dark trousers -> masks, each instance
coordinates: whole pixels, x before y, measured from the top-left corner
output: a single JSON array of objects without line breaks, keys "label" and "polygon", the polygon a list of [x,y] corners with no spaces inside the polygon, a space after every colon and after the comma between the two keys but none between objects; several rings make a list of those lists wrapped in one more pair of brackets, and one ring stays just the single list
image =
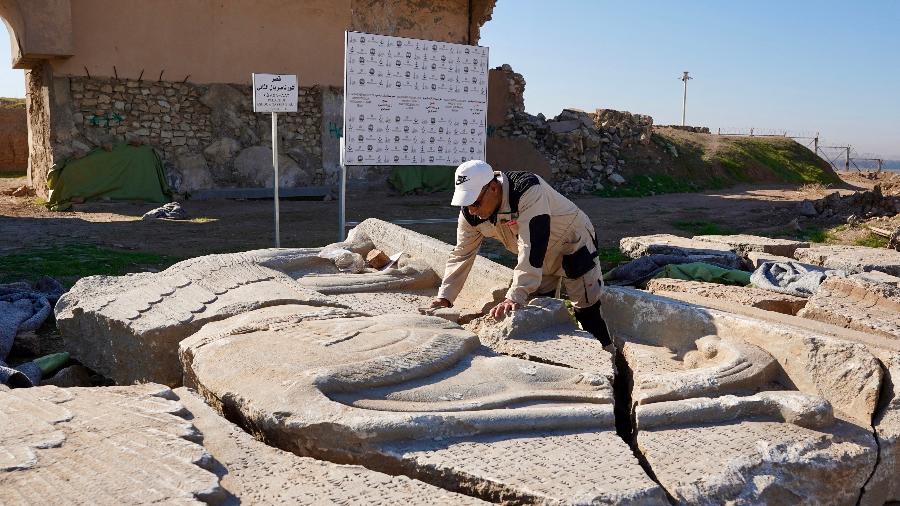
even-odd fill
[{"label": "dark trousers", "polygon": [[601,303],[599,301],[594,304],[586,308],[574,310],[576,320],[579,322],[584,330],[590,332],[593,336],[599,340],[604,347],[612,343],[607,327],[601,313]]}]

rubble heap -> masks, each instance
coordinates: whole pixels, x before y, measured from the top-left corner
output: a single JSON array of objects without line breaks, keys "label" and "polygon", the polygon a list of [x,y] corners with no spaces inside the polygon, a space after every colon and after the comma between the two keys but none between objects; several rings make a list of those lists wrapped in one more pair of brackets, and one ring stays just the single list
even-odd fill
[{"label": "rubble heap", "polygon": [[506,74],[512,100],[504,124],[493,132],[494,136],[509,138],[527,138],[548,161],[554,176],[553,185],[564,193],[588,193],[607,185],[617,185],[626,182],[621,173],[626,163],[620,155],[623,148],[638,143],[646,145],[650,143],[653,121],[651,116],[607,109],[599,109],[589,112],[573,109],[565,109],[557,116],[549,120],[542,114],[532,115],[525,112],[523,98],[525,82],[521,75],[514,72],[508,64],[497,68]]}]

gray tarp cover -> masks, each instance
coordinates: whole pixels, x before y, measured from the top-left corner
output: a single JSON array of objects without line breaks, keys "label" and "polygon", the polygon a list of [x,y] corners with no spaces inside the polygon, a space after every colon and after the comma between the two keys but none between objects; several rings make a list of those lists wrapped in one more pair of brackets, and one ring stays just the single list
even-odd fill
[{"label": "gray tarp cover", "polygon": [[795,262],[764,262],[751,274],[751,284],[759,288],[801,297],[809,297],[814,294],[830,272],[840,272],[825,269],[821,267]]},{"label": "gray tarp cover", "polygon": [[40,382],[41,372],[38,366],[31,361],[13,368],[6,365],[5,360],[11,349],[16,335],[21,331],[37,330],[52,312],[53,303],[65,292],[60,284],[51,278],[44,277],[33,285],[23,282],[0,284],[0,383],[15,386],[32,386]]}]

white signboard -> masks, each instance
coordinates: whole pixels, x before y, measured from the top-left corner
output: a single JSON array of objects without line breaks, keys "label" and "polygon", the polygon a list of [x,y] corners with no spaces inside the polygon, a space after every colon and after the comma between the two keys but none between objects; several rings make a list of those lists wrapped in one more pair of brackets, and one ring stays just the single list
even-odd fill
[{"label": "white signboard", "polygon": [[297,112],[298,92],[297,75],[269,74],[254,73],[252,77],[253,95],[253,111],[263,113]]},{"label": "white signboard", "polygon": [[456,165],[468,159],[485,159],[487,98],[488,92],[488,48],[481,47],[347,31],[345,50],[344,133],[343,159],[346,165]]}]

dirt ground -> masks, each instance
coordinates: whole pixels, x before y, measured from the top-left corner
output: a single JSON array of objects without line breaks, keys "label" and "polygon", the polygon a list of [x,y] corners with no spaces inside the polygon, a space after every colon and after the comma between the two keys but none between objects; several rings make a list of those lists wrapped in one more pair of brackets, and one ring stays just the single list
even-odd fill
[{"label": "dirt ground", "polygon": [[[141,220],[141,215],[156,205],[150,204],[103,202],[84,204],[70,212],[49,212],[33,196],[13,197],[2,193],[25,183],[23,178],[0,178],[0,255],[64,244],[85,244],[168,255],[183,258],[207,254],[274,247],[274,216],[272,200],[243,200],[187,201],[182,203],[192,219],[188,221]],[[654,233],[671,233],[688,236],[699,232],[693,228],[713,227],[713,233],[760,233],[777,236],[797,215],[798,201],[825,196],[812,189],[801,189],[796,186],[760,185],[696,193],[658,195],[640,198],[612,198],[582,197],[573,199],[590,216],[598,230],[601,246],[614,247],[622,237]],[[348,192],[347,220],[357,221],[371,217],[389,220],[431,218],[455,218],[457,211],[450,207],[448,194],[413,196],[392,196],[385,188],[353,191]],[[281,243],[283,247],[319,247],[338,239],[338,206],[336,201],[281,201]],[[455,224],[409,225],[413,229],[451,243],[455,240]],[[842,192],[871,187],[874,181],[848,176]]]}]

